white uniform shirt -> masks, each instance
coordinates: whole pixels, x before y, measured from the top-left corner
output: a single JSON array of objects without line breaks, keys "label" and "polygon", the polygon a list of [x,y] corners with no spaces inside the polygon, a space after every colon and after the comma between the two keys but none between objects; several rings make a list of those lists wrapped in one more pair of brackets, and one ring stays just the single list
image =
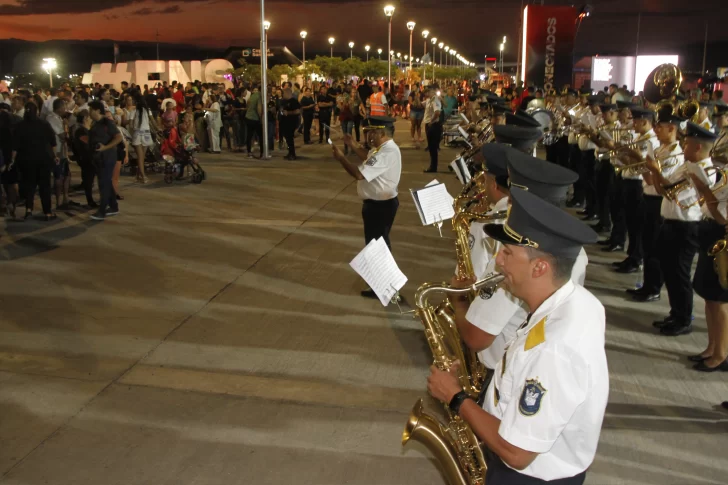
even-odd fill
[{"label": "white uniform shirt", "polygon": [[398,186],[401,174],[401,154],[399,148],[391,138],[379,147],[369,151],[368,158],[359,167],[360,172],[364,176],[364,180],[359,180],[357,186],[358,195],[364,200],[369,199],[381,201],[392,199],[398,195]]},{"label": "white uniform shirt", "polygon": [[[571,115],[572,125],[576,125],[579,119],[582,113],[585,109],[588,110],[588,107],[580,106],[576,107],[573,111],[574,115]],[[578,136],[570,129],[568,136],[568,143],[571,144],[576,145],[578,141]]]},{"label": "white uniform shirt", "polygon": [[[665,147],[661,146],[656,137],[649,141],[652,143],[652,148],[654,153],[659,155],[662,160],[662,165],[668,164],[674,166],[662,169],[662,176],[667,177],[679,167],[684,161],[681,148],[678,143],[673,149],[670,154],[676,158],[665,156]],[[654,186],[643,181],[643,193],[646,195],[659,196]],[[647,144],[642,144],[641,149],[643,159],[647,153]],[[649,134],[653,134],[654,130],[650,130]]]},{"label": "white uniform shirt", "polygon": [[[717,208],[721,215],[726,219],[728,219],[728,185],[727,185],[714,191],[714,195],[718,201]],[[703,217],[715,220],[708,207],[708,204],[703,204],[700,206]]]},{"label": "white uniform shirt", "polygon": [[[655,137],[653,140],[643,142],[637,145],[637,148],[643,156],[647,153],[647,148],[648,144],[653,144],[653,150],[659,146],[659,143]],[[654,137],[655,135],[652,129],[644,135],[640,135],[635,131],[633,130],[630,132],[632,143],[640,139],[646,140],[650,136]],[[642,174],[636,174],[631,171],[620,172],[623,180],[643,180]],[[625,161],[617,159],[615,165],[617,166],[625,164]],[[631,160],[627,160],[626,163],[635,163]]]},{"label": "white uniform shirt", "polygon": [[[499,243],[486,235],[483,228],[486,223],[477,222],[473,222],[470,227],[470,234],[469,238],[470,248],[471,262],[476,279],[481,279],[487,274],[487,270],[490,265],[490,261],[494,259],[500,247]],[[493,214],[498,212],[507,210],[509,201],[508,197],[504,197],[499,200],[487,214]],[[500,223],[498,220],[493,223]]]},{"label": "white uniform shirt", "polygon": [[440,121],[434,118],[435,113],[442,110],[442,104],[440,100],[437,96],[433,96],[427,100],[425,107],[425,111],[424,115],[423,124],[427,124]]},{"label": "white uniform shirt", "polygon": [[[503,288],[498,288],[491,298],[487,299],[476,297],[471,304],[466,315],[467,321],[484,331],[496,337],[490,346],[478,353],[482,363],[490,369],[494,369],[503,356],[508,342],[514,338],[518,329],[527,318],[528,310],[522,301]],[[572,269],[571,280],[574,284],[583,286],[585,279],[586,268],[588,264],[588,257],[584,249],[582,248]],[[486,270],[495,271],[495,258]]]},{"label": "white uniform shirt", "polygon": [[500,420],[499,435],[511,444],[525,450],[538,453],[534,461],[519,473],[549,481],[574,476],[586,470],[594,460],[608,398],[609,380],[605,348],[605,311],[601,303],[586,289],[569,281],[537,308],[525,327],[518,329],[505,354],[497,366],[484,401],[484,410]]},{"label": "white uniform shirt", "polygon": [[[598,117],[592,113],[590,109],[588,109],[583,112],[579,118],[579,122],[584,125],[589,126],[594,128],[599,127],[603,124],[603,118],[600,116]],[[597,145],[589,139],[584,135],[580,137],[583,141],[579,142],[579,146],[580,150],[585,151],[597,150]]]},{"label": "white uniform shirt", "polygon": [[[664,219],[696,222],[701,220],[703,216],[700,206],[696,204],[686,209],[681,209],[676,202],[664,197],[663,198],[661,208],[661,215]],[[686,161],[676,170],[666,177],[671,184],[682,180],[689,179],[689,171],[699,168],[706,169],[713,166],[710,158],[706,158],[695,164],[691,162]],[[687,203],[696,200],[699,196],[696,190],[691,184],[690,188],[682,192],[678,197]],[[715,183],[715,174],[709,176],[711,183]]]}]

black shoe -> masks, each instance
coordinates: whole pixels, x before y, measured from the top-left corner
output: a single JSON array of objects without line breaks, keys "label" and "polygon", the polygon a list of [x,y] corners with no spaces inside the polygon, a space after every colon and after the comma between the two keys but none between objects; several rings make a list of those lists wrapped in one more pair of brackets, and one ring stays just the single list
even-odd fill
[{"label": "black shoe", "polygon": [[93,209],[95,209],[99,207],[97,203],[93,201],[92,201],[87,204],[88,208]]},{"label": "black shoe", "polygon": [[434,170],[430,168],[423,170],[424,173],[437,173],[437,170]]},{"label": "black shoe", "polygon": [[660,334],[666,336],[676,336],[690,334],[693,329],[691,322],[686,325],[682,322],[675,322],[671,325],[665,326],[660,329]]},{"label": "black shoe", "polygon": [[378,299],[378,297],[374,291],[375,290],[369,289],[368,290],[364,290],[360,292],[360,296],[367,298]]},{"label": "black shoe", "polygon": [[620,252],[624,251],[624,246],[620,244],[613,244],[609,246],[601,249],[602,252]]},{"label": "black shoe", "polygon": [[583,209],[584,210],[580,210],[576,212],[579,215],[586,215],[588,214],[587,210]]},{"label": "black shoe", "polygon": [[615,268],[616,273],[617,272],[623,274],[628,274],[635,273],[639,271],[639,266],[637,265],[626,264]]},{"label": "black shoe", "polygon": [[620,267],[625,266],[631,263],[631,261],[629,257],[628,257],[623,260],[619,262],[615,262],[611,263],[611,266],[615,268],[619,268]]},{"label": "black shoe", "polygon": [[606,238],[608,239],[598,240],[597,243],[598,245],[609,246],[610,246],[613,244],[610,238]]},{"label": "black shoe", "polygon": [[566,207],[572,208],[575,207],[581,207],[582,205],[582,203],[578,201],[571,199],[565,203]]},{"label": "black shoe", "polygon": [[593,214],[592,215],[588,215],[582,218],[583,221],[594,221],[599,219],[599,217],[597,215]]},{"label": "black shoe", "polygon": [[633,294],[633,300],[639,302],[648,302],[659,301],[660,299],[660,294],[638,293],[637,294]]},{"label": "black shoe", "polygon": [[687,356],[687,358],[690,362],[694,362],[696,363],[701,362],[708,359],[708,357],[701,356],[703,355],[701,354],[697,354],[693,355]]},{"label": "black shoe", "polygon": [[102,212],[98,212],[90,216],[91,219],[97,221],[104,221],[105,219],[105,214],[101,213]]},{"label": "black shoe", "polygon": [[653,327],[657,328],[661,328],[672,325],[674,322],[675,324],[675,320],[671,315],[666,317],[662,320],[653,321]]}]

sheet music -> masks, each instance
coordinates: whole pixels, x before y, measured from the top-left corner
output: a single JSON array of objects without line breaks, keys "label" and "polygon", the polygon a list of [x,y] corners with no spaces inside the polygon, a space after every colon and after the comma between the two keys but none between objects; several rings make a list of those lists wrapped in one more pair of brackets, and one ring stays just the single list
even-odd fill
[{"label": "sheet music", "polygon": [[434,185],[440,184],[440,183],[437,179],[433,179],[432,181],[428,183],[425,187],[430,187]]},{"label": "sheet music", "polygon": [[468,119],[464,114],[464,113],[460,112],[462,113],[459,113],[462,118],[465,122],[466,124],[470,123]]},{"label": "sheet music", "polygon": [[470,137],[466,130],[464,129],[460,126],[457,127],[457,128],[462,137],[464,138],[467,143]]},{"label": "sheet music", "polygon": [[373,240],[350,262],[350,266],[362,277],[376,294],[383,306],[387,306],[395,295],[407,282],[407,278],[398,267],[384,240],[381,238]]},{"label": "sheet music", "polygon": [[471,175],[466,163],[462,158],[463,157],[458,157],[450,164],[458,179],[463,185],[467,184],[471,179]]},{"label": "sheet music", "polygon": [[445,184],[439,184],[430,186],[413,192],[416,205],[419,205],[418,211],[423,222],[423,225],[427,225],[453,218],[455,214],[453,206],[454,198],[448,193]]}]

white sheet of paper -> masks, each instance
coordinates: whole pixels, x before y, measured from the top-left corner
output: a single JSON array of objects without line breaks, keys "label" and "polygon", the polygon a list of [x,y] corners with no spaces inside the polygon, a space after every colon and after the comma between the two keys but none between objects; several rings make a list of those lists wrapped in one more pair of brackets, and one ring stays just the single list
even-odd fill
[{"label": "white sheet of paper", "polygon": [[457,128],[462,137],[467,141],[470,138],[468,132],[460,126],[457,127]]},{"label": "white sheet of paper", "polygon": [[415,192],[422,211],[423,225],[428,225],[440,221],[451,219],[455,215],[453,206],[454,198],[448,193],[445,184],[438,184],[419,190]]},{"label": "white sheet of paper", "polygon": [[407,278],[398,267],[384,240],[381,238],[373,240],[350,262],[350,266],[362,277],[377,295],[383,306],[387,306],[395,295],[407,282]]},{"label": "white sheet of paper", "polygon": [[471,179],[470,171],[469,171],[465,162],[461,157],[457,157],[450,165],[458,178],[458,179],[463,185],[467,184]]},{"label": "white sheet of paper", "polygon": [[465,113],[460,113],[460,115],[465,122],[465,123],[469,123],[469,122],[468,118],[463,114]]},{"label": "white sheet of paper", "polygon": [[437,179],[433,179],[432,181],[428,183],[425,187],[428,187],[439,184],[440,183]]}]

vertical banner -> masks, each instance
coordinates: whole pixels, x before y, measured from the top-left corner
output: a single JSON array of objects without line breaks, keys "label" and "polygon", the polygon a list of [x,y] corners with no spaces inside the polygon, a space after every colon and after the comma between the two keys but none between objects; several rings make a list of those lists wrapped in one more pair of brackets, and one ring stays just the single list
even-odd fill
[{"label": "vertical banner", "polygon": [[565,84],[571,84],[573,61],[573,51],[577,13],[576,8],[565,6],[550,6],[528,5],[523,12],[523,29],[521,79],[526,86],[532,84],[543,88],[547,91],[552,88],[559,89]]}]

